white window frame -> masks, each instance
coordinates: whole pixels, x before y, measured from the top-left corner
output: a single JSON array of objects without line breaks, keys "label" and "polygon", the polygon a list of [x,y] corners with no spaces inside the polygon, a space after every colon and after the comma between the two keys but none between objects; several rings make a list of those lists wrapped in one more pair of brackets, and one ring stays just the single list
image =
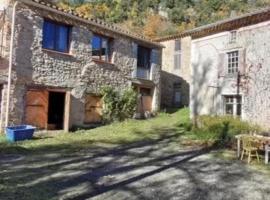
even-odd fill
[{"label": "white window frame", "polygon": [[[182,59],[181,60],[182,55],[182,51],[181,40],[179,39],[180,40],[175,40],[174,53],[174,68],[175,70],[179,70],[181,69],[181,65]],[[176,49],[176,43],[179,42],[180,46],[180,48],[178,49]],[[179,59],[179,65],[177,65],[176,60],[177,59]]]},{"label": "white window frame", "polygon": [[[236,117],[236,116],[241,118],[243,114],[242,112],[243,98],[241,95],[223,95],[223,111],[224,115],[231,115]],[[228,105],[232,105],[233,107],[232,106],[233,110],[233,113],[231,114],[226,113],[226,107]],[[240,116],[238,113],[238,106],[241,106],[241,111]],[[227,100],[228,99],[230,98],[232,101],[228,103]],[[237,100],[240,99],[240,101]]]},{"label": "white window frame", "polygon": [[238,32],[235,30],[231,31],[230,30],[229,40],[229,44],[235,44],[237,41],[238,36]]},{"label": "white window frame", "polygon": [[227,74],[237,74],[239,70],[240,64],[239,50],[235,50],[233,51],[227,52]]}]

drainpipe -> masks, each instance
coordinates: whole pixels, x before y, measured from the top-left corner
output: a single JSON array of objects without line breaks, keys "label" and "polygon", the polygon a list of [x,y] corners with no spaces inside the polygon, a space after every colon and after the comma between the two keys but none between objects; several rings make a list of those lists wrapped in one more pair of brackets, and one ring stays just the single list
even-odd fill
[{"label": "drainpipe", "polygon": [[1,31],[0,32],[2,31],[2,35],[0,43],[1,44],[0,49],[1,47],[0,53],[0,57],[3,56],[3,48],[4,34],[4,30],[5,26],[4,28],[5,23],[6,9],[4,9],[3,14],[3,26]]},{"label": "drainpipe", "polygon": [[10,96],[12,73],[13,55],[13,44],[14,42],[15,26],[16,8],[18,4],[18,0],[17,2],[16,0],[13,6],[12,20],[11,33],[10,50],[9,61],[8,78],[8,83],[6,105],[6,110],[5,123],[5,127],[9,126],[8,125],[9,119],[9,114],[10,100]]}]

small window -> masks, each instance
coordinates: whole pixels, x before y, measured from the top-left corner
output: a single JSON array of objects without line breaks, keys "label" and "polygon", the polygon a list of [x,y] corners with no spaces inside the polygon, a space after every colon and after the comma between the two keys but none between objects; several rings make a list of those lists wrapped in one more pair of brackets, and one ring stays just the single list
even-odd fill
[{"label": "small window", "polygon": [[137,67],[141,68],[150,69],[150,60],[151,50],[152,49],[148,48],[142,46],[138,46],[138,52],[137,56],[138,54],[137,61]]},{"label": "small window", "polygon": [[181,51],[181,41],[179,40],[175,40],[175,49],[176,53],[177,51]]},{"label": "small window", "polygon": [[67,25],[65,25],[55,22],[47,20],[44,21],[43,30],[43,48],[57,51],[67,53],[69,52],[70,34],[71,27]]},{"label": "small window", "polygon": [[232,95],[234,96],[224,96],[224,112],[226,115],[241,116],[242,114],[242,97],[237,95]]},{"label": "small window", "polygon": [[174,69],[180,69],[181,67],[181,41],[179,40],[175,40],[175,46],[174,61]]},{"label": "small window", "polygon": [[233,74],[238,73],[239,59],[239,51],[235,51],[227,53],[228,59],[228,74]]},{"label": "small window", "polygon": [[182,97],[181,92],[181,83],[175,83],[174,86],[174,106],[179,107],[181,106],[181,95]]},{"label": "small window", "polygon": [[94,35],[92,39],[92,53],[93,59],[99,60],[107,62],[109,62],[111,61],[110,48],[110,38],[109,38],[102,36],[98,35]]},{"label": "small window", "polygon": [[229,39],[229,43],[234,44],[232,43],[236,43],[237,39],[237,31],[231,31],[230,34]]},{"label": "small window", "polygon": [[151,89],[149,88],[140,88],[140,94],[143,96],[151,96]]}]

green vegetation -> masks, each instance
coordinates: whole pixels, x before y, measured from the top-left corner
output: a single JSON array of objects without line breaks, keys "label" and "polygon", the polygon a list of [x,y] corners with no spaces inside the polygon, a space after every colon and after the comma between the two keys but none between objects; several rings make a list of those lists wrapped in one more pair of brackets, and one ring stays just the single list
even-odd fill
[{"label": "green vegetation", "polygon": [[89,130],[81,130],[69,133],[55,132],[47,134],[36,135],[34,140],[12,143],[8,143],[2,135],[0,138],[0,153],[37,153],[52,152],[56,151],[65,153],[84,150],[94,147],[103,147],[101,148],[112,147],[128,144],[141,141],[155,140],[165,136],[175,135],[172,144],[171,142],[172,147],[181,145],[198,146],[207,146],[216,144],[224,146],[225,145],[231,144],[235,135],[242,133],[247,133],[250,131],[258,130],[257,126],[251,126],[245,122],[242,122],[238,119],[234,119],[229,117],[215,117],[203,116],[199,118],[200,125],[199,128],[194,129],[189,118],[189,109],[181,109],[170,114],[168,113],[160,113],[157,117],[147,120],[135,120],[131,119],[120,122],[115,122],[109,125]]},{"label": "green vegetation", "polygon": [[124,90],[121,92],[112,88],[113,87],[104,87],[101,93],[103,97],[104,106],[103,113],[103,119],[105,122],[122,121],[124,120],[132,117],[136,109],[137,103],[137,94],[133,88],[129,88]]},{"label": "green vegetation", "polygon": [[230,116],[201,116],[198,118],[199,124],[199,128],[192,131],[196,133],[198,137],[201,138],[211,139],[218,143],[222,145],[227,145],[232,143],[235,136],[241,134],[246,134],[251,132],[260,131],[260,127],[255,125],[252,125],[247,122],[243,122],[238,118],[234,118]]},{"label": "green vegetation", "polygon": [[143,32],[147,37],[156,37],[170,34],[213,22],[229,17],[232,15],[239,15],[258,8],[262,8],[270,5],[270,0],[95,0],[91,1],[85,0],[59,0],[58,4],[67,9],[71,7],[75,9],[76,11],[89,17],[98,18],[119,24],[136,32],[141,33]]},{"label": "green vegetation", "polygon": [[0,141],[0,153],[40,153],[56,151],[62,151],[63,153],[72,151],[80,151],[84,149],[100,146],[104,147],[108,147],[132,143],[139,141],[153,140],[168,134],[175,134],[179,136],[179,138],[175,140],[175,144],[179,145],[180,136],[183,134],[183,128],[179,126],[179,122],[187,123],[189,119],[187,109],[184,109],[172,114],[160,113],[158,117],[147,120],[135,120],[131,119],[123,122],[116,122],[109,125],[94,129],[88,130],[82,130],[71,133],[53,133],[48,135],[38,136],[33,140],[14,143],[13,144],[6,142],[4,136],[1,136]]}]

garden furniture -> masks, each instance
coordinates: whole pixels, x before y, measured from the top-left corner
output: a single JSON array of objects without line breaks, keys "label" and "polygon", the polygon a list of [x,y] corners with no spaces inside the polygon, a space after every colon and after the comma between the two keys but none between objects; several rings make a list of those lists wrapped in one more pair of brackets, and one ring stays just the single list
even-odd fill
[{"label": "garden furniture", "polygon": [[257,139],[251,136],[245,136],[243,137],[242,138],[242,145],[243,143],[242,151],[241,160],[243,160],[244,156],[247,155],[248,157],[248,163],[250,163],[251,159],[251,158],[256,156],[257,158],[258,163],[259,161],[259,157],[258,152],[260,143],[256,140]]},{"label": "garden furniture", "polygon": [[[269,162],[270,145],[270,137],[254,134],[252,137],[256,139],[260,144],[260,145],[264,146],[263,150],[265,151],[265,164],[268,164]],[[242,147],[241,142],[243,137],[248,136],[245,134],[241,134],[236,136],[237,142],[237,157],[240,158],[241,156],[241,145]]]}]

